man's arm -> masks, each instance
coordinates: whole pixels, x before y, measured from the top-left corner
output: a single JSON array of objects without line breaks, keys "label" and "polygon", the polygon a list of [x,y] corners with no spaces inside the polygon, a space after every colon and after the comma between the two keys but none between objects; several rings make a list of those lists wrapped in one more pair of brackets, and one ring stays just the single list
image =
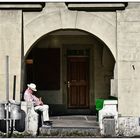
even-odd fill
[{"label": "man's arm", "polygon": [[31,95],[25,92],[24,95],[24,100],[28,102],[32,102],[33,100],[34,99],[30,96]]},{"label": "man's arm", "polygon": [[35,105],[43,105],[43,103],[40,98],[39,98],[34,95],[33,96],[33,100],[35,101]]},{"label": "man's arm", "polygon": [[24,100],[27,102],[32,102],[34,105],[35,107],[36,103],[33,98],[32,94],[30,94],[27,92],[25,92],[24,95]]}]

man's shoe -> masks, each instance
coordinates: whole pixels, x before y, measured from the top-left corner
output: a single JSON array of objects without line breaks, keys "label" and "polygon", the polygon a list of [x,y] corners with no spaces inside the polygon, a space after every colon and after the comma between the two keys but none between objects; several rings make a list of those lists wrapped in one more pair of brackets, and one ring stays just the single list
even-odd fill
[{"label": "man's shoe", "polygon": [[44,121],[43,124],[43,126],[51,127],[52,125],[52,121]]},{"label": "man's shoe", "polygon": [[43,124],[42,127],[49,128],[53,127],[51,125],[47,125]]}]

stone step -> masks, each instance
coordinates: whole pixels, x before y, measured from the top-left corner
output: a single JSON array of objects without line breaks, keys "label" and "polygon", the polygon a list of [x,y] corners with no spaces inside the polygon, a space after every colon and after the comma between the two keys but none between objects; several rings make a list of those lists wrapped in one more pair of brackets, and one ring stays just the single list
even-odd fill
[{"label": "stone step", "polygon": [[91,128],[95,126],[99,126],[99,123],[97,121],[97,117],[92,115],[91,116],[87,115],[89,116],[79,115],[72,115],[74,116],[70,115],[72,116],[56,116],[50,117],[50,120],[54,121],[53,122],[53,127],[82,127]]},{"label": "stone step", "polygon": [[100,131],[98,126],[90,128],[87,128],[83,127],[85,128],[76,127],[78,128],[74,127],[73,128],[67,127],[57,127],[49,128],[41,127],[39,132],[40,132],[38,137],[42,137],[43,139],[43,137],[58,138],[84,138],[97,137],[101,137],[100,135]]},{"label": "stone step", "polygon": [[68,116],[54,116],[50,117],[50,120],[53,121],[52,126],[51,128],[41,127],[39,130],[39,137],[62,137],[60,138],[65,137],[67,138],[70,137],[74,138],[72,137],[100,137],[100,133],[99,124],[97,121],[97,117],[92,115],[91,116],[89,115],[72,115]]},{"label": "stone step", "polygon": [[69,128],[74,127],[78,127],[83,128],[81,127],[88,128],[92,128],[93,127],[94,129],[95,126],[99,126],[99,123],[97,121],[93,121],[85,120],[87,121],[83,120],[79,120],[81,121],[75,120],[64,120],[66,121],[62,120],[56,120],[58,121],[53,121],[53,127],[66,127],[64,128],[69,127]]},{"label": "stone step", "polygon": [[92,116],[94,115],[89,116],[91,115],[86,116],[82,115],[72,115],[74,116],[70,115],[72,116],[54,116],[50,117],[52,121],[53,120],[90,120],[97,121],[97,116]]}]

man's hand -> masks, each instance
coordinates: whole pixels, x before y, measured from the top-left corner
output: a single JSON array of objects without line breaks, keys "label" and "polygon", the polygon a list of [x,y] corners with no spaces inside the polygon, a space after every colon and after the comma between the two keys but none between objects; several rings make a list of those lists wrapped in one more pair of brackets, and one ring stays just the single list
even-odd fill
[{"label": "man's hand", "polygon": [[43,105],[42,98],[40,96],[39,101],[40,102],[39,105]]},{"label": "man's hand", "polygon": [[41,98],[42,97],[38,98],[39,99],[35,101],[35,105],[39,106],[37,105],[43,105],[43,103],[41,99]]}]

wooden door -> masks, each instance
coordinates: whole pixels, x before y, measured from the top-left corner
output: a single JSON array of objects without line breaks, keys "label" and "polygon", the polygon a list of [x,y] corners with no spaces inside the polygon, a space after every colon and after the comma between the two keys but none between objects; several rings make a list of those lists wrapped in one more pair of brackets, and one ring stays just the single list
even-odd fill
[{"label": "wooden door", "polygon": [[67,83],[68,95],[68,108],[88,108],[89,106],[89,68],[88,57],[68,57],[68,65],[67,69],[68,79]]}]

